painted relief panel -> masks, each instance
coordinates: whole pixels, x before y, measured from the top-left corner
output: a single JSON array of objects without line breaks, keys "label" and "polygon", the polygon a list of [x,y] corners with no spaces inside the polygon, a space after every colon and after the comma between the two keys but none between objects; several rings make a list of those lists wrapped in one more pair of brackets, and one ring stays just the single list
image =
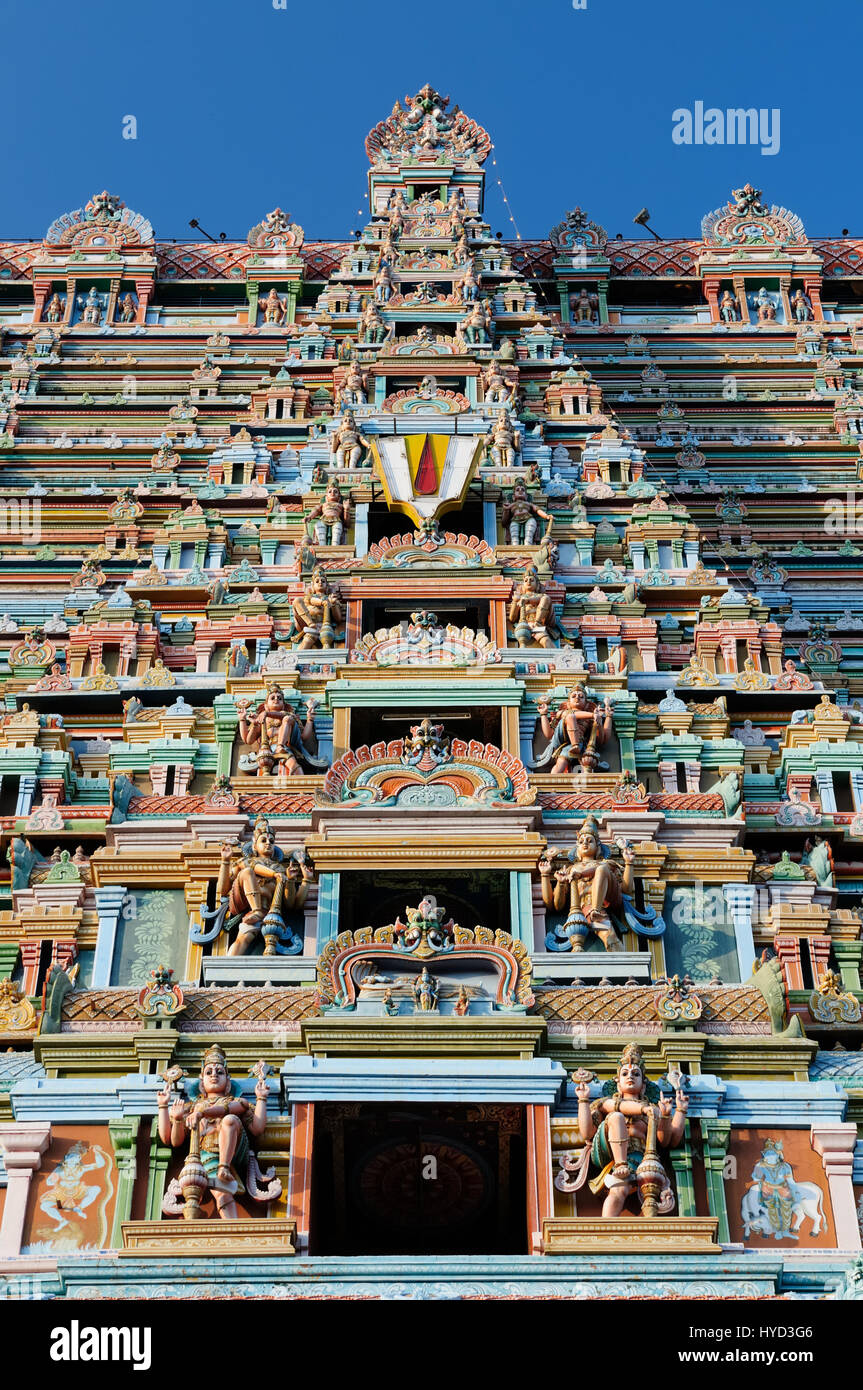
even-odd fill
[{"label": "painted relief panel", "polygon": [[666,898],[664,914],[668,929],[664,938],[667,974],[691,975],[694,980],[706,982],[716,975],[726,984],[740,983],[739,965],[733,923],[720,887],[709,885],[703,888],[691,886],[676,886],[671,888]]},{"label": "painted relief panel", "polygon": [[111,985],[143,985],[154,968],[164,964],[173,969],[177,978],[182,977],[185,962],[188,931],[188,913],[182,889],[154,890],[143,889],[130,891],[119,917],[111,976]]},{"label": "painted relief panel", "polygon": [[820,1158],[811,1148],[808,1129],[778,1131],[734,1128],[728,1154],[735,1161],[727,1166],[726,1196],[731,1240],[753,1248],[790,1249],[836,1247],[835,1228],[827,1181]]},{"label": "painted relief panel", "polygon": [[117,1176],[107,1126],[53,1126],[50,1145],[30,1185],[21,1254],[34,1256],[104,1248],[108,1242],[116,1197]]}]

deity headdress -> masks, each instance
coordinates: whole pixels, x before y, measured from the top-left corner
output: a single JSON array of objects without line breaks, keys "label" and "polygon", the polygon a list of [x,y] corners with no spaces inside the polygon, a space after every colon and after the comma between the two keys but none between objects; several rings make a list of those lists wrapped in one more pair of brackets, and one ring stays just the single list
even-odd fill
[{"label": "deity headdress", "polygon": [[604,1084],[602,1092],[603,1096],[614,1096],[618,1094],[618,1081],[621,1068],[625,1066],[638,1067],[642,1073],[644,1098],[653,1105],[660,1100],[660,1091],[656,1083],[649,1080],[645,1069],[642,1050],[637,1044],[628,1044],[623,1050],[618,1063],[614,1079],[608,1081]]},{"label": "deity headdress", "polygon": [[768,1137],[764,1143],[762,1151],[762,1156],[771,1151],[775,1151],[781,1157],[783,1157],[783,1140],[778,1138]]},{"label": "deity headdress", "polygon": [[577,838],[581,839],[583,835],[589,834],[596,840],[597,844],[601,844],[599,824],[594,815],[588,814],[582,823],[579,829]]},{"label": "deity headdress", "polygon": [[278,682],[272,681],[267,684],[266,689],[266,695],[275,694],[283,696],[284,694],[282,687]]},{"label": "deity headdress", "polygon": [[207,1066],[211,1064],[221,1065],[229,1078],[229,1073],[226,1056],[223,1050],[219,1045],[215,1044],[210,1047],[205,1053],[202,1059],[201,1068],[201,1073],[202,1077]]}]

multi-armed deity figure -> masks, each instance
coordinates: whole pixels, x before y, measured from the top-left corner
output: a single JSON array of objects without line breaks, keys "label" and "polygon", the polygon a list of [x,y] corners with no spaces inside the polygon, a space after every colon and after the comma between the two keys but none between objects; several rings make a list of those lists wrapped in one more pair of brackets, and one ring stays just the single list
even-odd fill
[{"label": "multi-armed deity figure", "polygon": [[545,649],[554,645],[551,633],[553,618],[551,601],[541,585],[536,567],[530,566],[526,569],[522,584],[514,591],[509,610],[509,621],[513,625],[516,641],[520,647],[527,647],[532,641]]},{"label": "multi-armed deity figure", "polygon": [[343,541],[350,514],[350,498],[343,498],[337,482],[333,480],[328,484],[323,500],[309,512],[308,521],[313,522],[314,539],[318,545],[340,545]]},{"label": "multi-armed deity figure", "polygon": [[758,322],[771,322],[776,320],[776,309],[772,297],[763,285],[759,288],[754,301],[757,311],[757,318]]},{"label": "multi-armed deity figure", "polygon": [[284,913],[301,909],[305,902],[309,884],[314,882],[314,872],[303,848],[296,849],[288,856],[279,848],[265,818],[259,817],[254,826],[251,841],[240,845],[224,844],[221,849],[219,874],[216,888],[218,907],[201,911],[203,928],[190,930],[190,939],[198,944],[214,941],[222,932],[238,927],[238,934],[229,951],[229,955],[246,955],[260,934],[264,935],[264,955],[294,954],[302,950],[303,939],[284,922]]},{"label": "multi-armed deity figure", "polygon": [[[551,854],[539,862],[543,900],[548,910],[569,913],[563,925],[555,934],[562,945],[567,938],[572,951],[583,951],[590,933],[595,932],[609,953],[623,948],[608,912],[623,912],[623,896],[634,892],[633,864],[635,851],[624,841],[620,844],[623,868],[604,854],[595,817],[587,816],[580,830],[571,864],[555,871]],[[556,939],[553,947],[560,949]]]},{"label": "multi-armed deity figure", "polygon": [[[582,683],[570,688],[566,705],[559,711],[555,721],[550,714],[548,702],[544,700],[538,705],[542,734],[551,741],[536,765],[536,769],[557,774],[569,772],[578,764],[590,771],[596,770],[600,763],[598,748],[605,743],[612,731],[613,722],[610,702],[606,696],[602,706],[589,699]],[[551,768],[546,767],[552,761]]]},{"label": "multi-armed deity figure", "polygon": [[86,324],[101,324],[104,300],[102,295],[96,290],[95,286],[91,286],[85,299],[79,296],[78,300],[79,306],[82,310],[81,321]]},{"label": "multi-armed deity figure", "polygon": [[295,623],[301,635],[300,650],[307,650],[319,647],[326,650],[334,646],[335,630],[343,621],[343,612],[337,591],[330,586],[325,573],[320,566],[316,566],[302,596],[293,601],[292,608]]},{"label": "multi-armed deity figure", "polygon": [[524,480],[520,478],[515,481],[511,498],[502,505],[502,520],[504,529],[508,534],[511,545],[532,545],[536,538],[539,520],[543,520],[547,523],[544,535],[549,536],[553,522],[553,517],[530,500]]},{"label": "multi-armed deity figure", "polygon": [[332,451],[336,466],[343,469],[352,469],[358,466],[364,451],[369,448],[369,441],[358,428],[353,411],[346,410],[338,427],[332,437]]},{"label": "multi-armed deity figure", "polygon": [[262,303],[263,319],[265,324],[281,325],[286,315],[285,303],[279,295],[276,289],[272,286]]},{"label": "multi-armed deity figure", "polygon": [[499,467],[507,468],[516,466],[521,440],[520,431],[513,428],[508,411],[501,407],[491,429],[485,437],[484,442],[495,465]]},{"label": "multi-armed deity figure", "polygon": [[269,1180],[273,1172],[261,1175],[250,1147],[249,1136],[258,1137],[265,1131],[268,1087],[261,1068],[253,1106],[238,1093],[230,1077],[224,1052],[216,1045],[209,1048],[203,1058],[197,1096],[190,1100],[173,1090],[170,1081],[157,1098],[159,1136],[163,1144],[178,1148],[189,1136],[193,1150],[180,1178],[172,1183],[174,1200],[191,1189],[194,1198],[193,1207],[182,1211],[184,1216],[198,1216],[201,1197],[208,1186],[212,1190],[219,1216],[224,1219],[236,1219],[239,1213],[234,1196],[247,1192],[256,1200],[270,1201],[281,1194],[281,1183],[271,1183],[265,1192],[258,1188],[256,1178],[263,1176]]},{"label": "multi-armed deity figure", "polygon": [[574,1180],[559,1184],[566,1191],[578,1190],[585,1183],[591,1164],[600,1170],[588,1185],[594,1193],[607,1192],[601,1213],[605,1219],[621,1217],[628,1197],[637,1191],[643,1217],[669,1214],[674,1208],[674,1195],[667,1173],[658,1158],[657,1147],[676,1148],[683,1140],[689,1101],[679,1083],[676,1089],[673,1115],[671,1096],[661,1096],[657,1087],[645,1074],[641,1049],[631,1044],[623,1050],[615,1080],[606,1083],[602,1096],[590,1103],[590,1072],[579,1071],[574,1074],[580,1134],[587,1144],[581,1155],[569,1168]]},{"label": "multi-armed deity figure", "polygon": [[513,403],[514,389],[507,381],[502,371],[498,361],[493,361],[484,374],[484,400],[486,404],[502,406]]},{"label": "multi-armed deity figure", "polygon": [[294,710],[286,704],[282,688],[275,681],[267,687],[266,697],[253,715],[248,715],[248,701],[237,701],[240,739],[253,750],[240,758],[241,771],[256,771],[259,777],[273,775],[282,777],[300,774],[305,770],[316,771],[326,766],[326,762],[313,756],[317,745],[313,715],[317,703],[313,700],[308,701],[306,722],[302,725]]}]

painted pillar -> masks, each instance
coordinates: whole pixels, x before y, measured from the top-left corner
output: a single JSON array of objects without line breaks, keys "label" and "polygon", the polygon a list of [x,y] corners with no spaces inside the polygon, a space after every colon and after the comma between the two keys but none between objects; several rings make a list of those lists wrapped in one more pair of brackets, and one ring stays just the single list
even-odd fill
[{"label": "painted pillar", "polygon": [[314,1131],[314,1102],[296,1102],[292,1106],[290,1157],[288,1181],[288,1218],[297,1221],[296,1253],[308,1253],[309,1248],[312,1178],[312,1158]]},{"label": "painted pillar", "polygon": [[531,874],[526,871],[510,870],[510,932],[514,939],[523,942],[529,951],[534,951],[533,897],[532,892]]},{"label": "painted pillar", "polygon": [[727,910],[731,915],[734,928],[739,972],[739,980],[743,981],[749,978],[756,955],[752,927],[752,914],[756,892],[756,885],[735,883],[722,885],[722,890]]},{"label": "painted pillar", "polygon": [[836,1230],[837,1247],[842,1250],[861,1250],[861,1237],[857,1217],[852,1179],[853,1159],[857,1136],[856,1124],[850,1123],[814,1124],[810,1132],[810,1146],[819,1154],[827,1177]]},{"label": "painted pillar", "polygon": [[98,915],[98,934],[93,966],[91,988],[96,989],[109,987],[120,912],[128,890],[125,886],[111,885],[94,889]]},{"label": "painted pillar", "polygon": [[497,510],[496,503],[491,501],[483,501],[483,538],[490,547],[494,548],[497,544]]},{"label": "painted pillar", "polygon": [[0,1124],[0,1149],[2,1149],[8,1182],[0,1233],[0,1257],[18,1256],[21,1249],[31,1175],[40,1169],[42,1157],[50,1143],[51,1123],[10,1122]]},{"label": "painted pillar", "polygon": [[730,1243],[724,1179],[724,1170],[731,1128],[730,1121],[703,1117],[700,1122],[703,1142],[705,1171],[709,1211],[710,1215],[718,1218],[718,1239],[720,1243]]},{"label": "painted pillar", "polygon": [[369,524],[369,503],[358,503],[355,510],[355,536],[354,541],[356,554],[358,558],[364,557],[368,552],[369,542],[368,536]]},{"label": "painted pillar", "polygon": [[123,1245],[121,1224],[130,1219],[134,1187],[137,1174],[137,1140],[140,1120],[136,1117],[109,1120],[108,1129],[117,1165],[117,1189],[110,1242],[111,1248],[121,1249]]},{"label": "painted pillar", "polygon": [[326,943],[338,936],[340,881],[340,875],[336,873],[321,873],[318,886],[318,908],[317,953],[319,954]]},{"label": "painted pillar", "polygon": [[19,779],[18,794],[15,816],[29,816],[32,808],[33,797],[35,792],[37,778],[35,774],[22,774]]},{"label": "painted pillar", "polygon": [[0,979],[10,978],[14,971],[19,955],[19,945],[17,941],[0,943]]},{"label": "painted pillar", "polygon": [[158,1117],[154,1117],[151,1122],[151,1135],[149,1151],[148,1176],[145,1216],[147,1220],[161,1220],[161,1206],[165,1191],[167,1170],[172,1149],[161,1142],[158,1133]]},{"label": "painted pillar", "polygon": [[538,1255],[542,1253],[542,1225],[544,1220],[553,1216],[554,1208],[551,1156],[550,1110],[548,1106],[528,1104],[526,1108],[527,1146],[527,1187],[528,1253]]},{"label": "painted pillar", "polygon": [[675,1174],[679,1217],[696,1217],[695,1196],[693,1178],[693,1158],[688,1133],[680,1147],[670,1151],[671,1166]]},{"label": "painted pillar", "polygon": [[[847,941],[833,940],[833,949],[841,975],[844,991],[859,991],[861,987],[860,969],[861,957],[863,953],[863,941]],[[2,963],[2,955],[0,955],[0,976],[3,972]]]}]

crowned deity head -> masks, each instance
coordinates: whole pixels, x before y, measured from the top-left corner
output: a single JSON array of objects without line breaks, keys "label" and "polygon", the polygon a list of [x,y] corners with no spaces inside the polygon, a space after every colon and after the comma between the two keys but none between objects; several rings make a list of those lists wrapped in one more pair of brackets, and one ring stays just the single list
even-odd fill
[{"label": "crowned deity head", "polygon": [[276,715],[284,713],[285,707],[284,693],[281,687],[278,683],[274,682],[267,685],[267,691],[264,703],[264,707],[267,714]]},{"label": "crowned deity head", "polygon": [[217,1044],[208,1049],[203,1058],[200,1077],[200,1085],[202,1093],[207,1096],[216,1095],[223,1095],[231,1091],[231,1083],[225,1053]]},{"label": "crowned deity head", "polygon": [[643,1063],[643,1055],[640,1048],[634,1044],[630,1044],[624,1049],[618,1064],[616,1078],[617,1094],[626,1099],[636,1099],[640,1097],[645,1089],[648,1080]]},{"label": "crowned deity head", "polygon": [[583,823],[577,837],[577,849],[579,858],[585,858],[598,859],[602,858],[602,851],[598,823],[593,816],[589,815]]}]

